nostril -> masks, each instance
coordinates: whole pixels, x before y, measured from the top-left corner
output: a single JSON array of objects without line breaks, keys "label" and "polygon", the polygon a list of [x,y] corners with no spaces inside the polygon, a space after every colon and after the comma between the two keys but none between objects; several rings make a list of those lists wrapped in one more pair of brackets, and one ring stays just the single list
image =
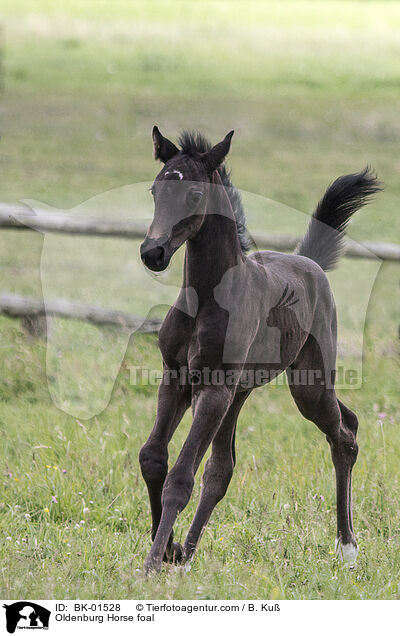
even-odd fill
[{"label": "nostril", "polygon": [[141,249],[141,258],[145,265],[151,267],[152,265],[158,267],[162,265],[164,261],[165,251],[164,247],[158,246],[153,248],[145,250]]},{"label": "nostril", "polygon": [[164,258],[164,255],[165,251],[163,247],[159,246],[153,250],[154,254],[153,256],[154,260],[158,265],[162,263]]}]

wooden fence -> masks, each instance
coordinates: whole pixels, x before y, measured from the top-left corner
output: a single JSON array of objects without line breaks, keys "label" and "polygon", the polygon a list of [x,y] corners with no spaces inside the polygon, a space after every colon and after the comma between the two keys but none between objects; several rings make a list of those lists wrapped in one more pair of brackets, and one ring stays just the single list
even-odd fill
[{"label": "wooden fence", "polygon": [[41,324],[40,318],[56,316],[69,319],[87,321],[98,326],[113,326],[131,332],[136,330],[147,333],[157,333],[162,321],[158,319],[146,319],[123,312],[75,302],[63,299],[45,301],[13,294],[3,293],[0,297],[0,313],[9,317],[23,319],[29,318],[29,322],[26,326],[31,335],[39,335],[34,329]]},{"label": "wooden fence", "polygon": [[[76,217],[60,213],[54,214],[42,212],[34,216],[27,206],[0,204],[0,229],[34,230],[45,233],[62,233],[76,235],[131,239],[142,239],[147,231],[146,225],[128,221],[118,221],[93,217]],[[345,255],[349,257],[367,259],[377,258],[384,260],[400,262],[400,245],[396,244],[377,242],[367,242],[357,243],[348,239],[346,242]],[[251,234],[257,249],[275,249],[285,251],[292,251],[299,241],[300,237],[255,232]]]},{"label": "wooden fence", "polygon": [[[21,319],[27,331],[33,335],[43,335],[46,328],[45,317],[58,316],[63,318],[87,321],[97,325],[115,326],[126,330],[153,333],[157,332],[161,324],[161,320],[143,318],[126,313],[60,299],[45,301],[6,293],[0,294],[0,314]],[[0,203],[0,228],[6,230],[34,230],[44,233],[62,233],[66,234],[129,239],[142,239],[147,231],[147,226],[129,221],[118,221],[93,217],[73,217],[61,213],[53,214],[43,211],[34,215],[28,206]],[[368,242],[356,243],[347,238],[345,256],[354,258],[367,259],[379,258],[384,261],[400,262],[400,245],[380,242]],[[300,239],[299,237],[261,233],[257,232],[251,235],[257,248],[277,249],[283,251],[292,251]]]}]

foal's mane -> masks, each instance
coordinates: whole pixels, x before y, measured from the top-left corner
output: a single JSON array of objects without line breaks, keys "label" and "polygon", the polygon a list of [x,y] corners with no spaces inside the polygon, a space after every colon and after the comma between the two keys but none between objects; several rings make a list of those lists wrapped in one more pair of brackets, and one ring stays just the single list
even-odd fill
[{"label": "foal's mane", "polygon": [[[244,253],[250,249],[251,241],[246,226],[246,219],[242,201],[239,191],[233,185],[230,178],[230,173],[223,163],[217,170],[229,198],[235,218],[238,236],[241,248]],[[212,145],[199,131],[183,131],[179,137],[179,143],[182,153],[190,157],[196,157],[198,154],[206,152],[211,149]]]}]

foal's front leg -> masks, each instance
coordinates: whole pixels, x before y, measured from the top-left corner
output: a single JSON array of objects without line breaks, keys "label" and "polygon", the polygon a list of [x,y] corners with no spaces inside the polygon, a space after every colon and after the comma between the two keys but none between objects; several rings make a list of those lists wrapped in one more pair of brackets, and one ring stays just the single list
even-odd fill
[{"label": "foal's front leg", "polygon": [[145,562],[145,571],[159,571],[177,515],[185,508],[190,498],[193,489],[195,473],[225,414],[229,407],[232,397],[232,392],[226,386],[216,387],[197,388],[194,398],[194,414],[191,429],[174,466],[167,476],[164,485],[162,493],[162,509],[161,518],[151,550]]},{"label": "foal's front leg", "polygon": [[184,545],[183,554],[184,559],[190,561],[193,557],[201,535],[216,505],[224,497],[232,477],[235,464],[235,433],[237,421],[240,411],[250,391],[236,393],[231,405],[226,414],[223,421],[212,442],[212,452],[206,464],[203,476],[200,501]]},{"label": "foal's front leg", "polygon": [[[139,458],[142,474],[148,489],[152,518],[152,539],[154,540],[160,520],[162,507],[161,500],[162,489],[168,470],[168,444],[190,403],[191,395],[187,387],[182,387],[177,380],[170,380],[167,384],[164,378],[160,385],[158,396],[157,414],[154,426],[147,441],[140,451]],[[169,543],[169,548],[172,541],[172,534]]]}]

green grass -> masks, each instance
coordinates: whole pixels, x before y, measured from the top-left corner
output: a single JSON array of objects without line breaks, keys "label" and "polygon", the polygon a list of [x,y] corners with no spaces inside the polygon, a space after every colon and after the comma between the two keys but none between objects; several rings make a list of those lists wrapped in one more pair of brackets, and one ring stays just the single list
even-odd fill
[{"label": "green grass", "polygon": [[[90,198],[126,184],[149,183],[158,169],[151,157],[150,127],[155,123],[172,138],[184,127],[197,127],[217,142],[231,128],[236,129],[230,161],[234,181],[243,191],[252,229],[299,234],[305,229],[308,214],[329,182],[336,176],[372,164],[385,184],[385,192],[355,218],[349,233],[356,240],[399,241],[399,68],[400,4],[393,2],[214,2],[87,2],[3,1],[0,12],[4,36],[0,200],[36,199],[56,208],[74,208]],[[365,331],[363,386],[358,390],[340,390],[340,397],[360,415],[359,458],[354,471],[354,520],[360,547],[359,563],[353,572],[339,566],[332,552],[335,534],[334,474],[327,443],[318,430],[298,414],[285,387],[270,387],[255,391],[243,410],[237,437],[237,466],[230,489],[208,524],[190,573],[166,565],[160,576],[145,580],[140,570],[150,546],[150,512],[136,456],[151,429],[156,406],[156,387],[130,384],[130,365],[159,369],[162,364],[154,336],[135,336],[130,342],[107,408],[91,420],[77,419],[56,408],[50,397],[46,374],[46,346],[28,339],[17,322],[0,317],[0,468],[0,596],[4,598],[261,598],[399,599],[400,529],[398,462],[400,445],[398,391],[398,265],[386,264],[380,268],[371,294],[370,284],[377,272],[375,264],[345,260],[330,277],[337,300],[341,339],[352,354],[355,340]],[[0,289],[39,297],[44,292],[140,313],[150,306],[171,302],[180,279],[181,257],[177,256],[163,287],[136,274],[137,242],[41,236],[35,233],[4,232],[0,233]],[[66,388],[106,386],[114,351],[123,354],[126,343],[115,332],[59,321],[53,325],[53,337],[61,345],[76,343],[65,355],[66,368],[75,383]],[[177,522],[176,537],[183,540],[200,493],[198,479],[192,500]],[[172,463],[191,424],[187,414],[171,444]],[[85,203],[77,210],[96,213],[97,202],[111,207],[116,193]],[[145,184],[124,192],[137,192],[147,212],[152,211]],[[47,267],[41,281],[40,264],[44,240]],[[128,197],[118,208],[129,215]],[[89,344],[96,343],[100,352],[94,356]],[[378,424],[379,412],[387,413],[382,425]],[[360,360],[345,359],[360,368]]]},{"label": "green grass", "polygon": [[[132,362],[155,366],[160,363],[154,337],[141,337],[135,354],[130,347],[108,410],[89,422],[80,422],[55,409],[46,393],[44,371],[39,359],[44,355],[43,346],[37,343],[28,347],[15,322],[8,327],[13,352],[18,352],[18,362],[2,374],[1,394],[3,399],[0,426],[5,458],[0,522],[1,533],[2,595],[9,598],[30,597],[130,598],[398,598],[399,528],[398,450],[400,438],[396,421],[394,365],[385,360],[365,375],[369,381],[362,390],[341,396],[360,414],[360,456],[354,473],[355,521],[361,552],[358,566],[353,572],[340,568],[332,552],[335,533],[334,475],[327,443],[314,426],[300,418],[284,387],[256,391],[243,411],[237,439],[238,465],[229,491],[212,518],[203,537],[197,557],[189,574],[166,565],[161,576],[145,581],[140,570],[150,544],[148,503],[137,461],[137,452],[152,424],[156,394],[155,387],[129,386],[129,367]],[[196,484],[194,498],[177,522],[176,537],[183,539],[199,495]],[[191,421],[187,415],[171,445],[171,462],[176,456]],[[384,410],[387,414],[382,427],[377,423],[377,412]]]}]

